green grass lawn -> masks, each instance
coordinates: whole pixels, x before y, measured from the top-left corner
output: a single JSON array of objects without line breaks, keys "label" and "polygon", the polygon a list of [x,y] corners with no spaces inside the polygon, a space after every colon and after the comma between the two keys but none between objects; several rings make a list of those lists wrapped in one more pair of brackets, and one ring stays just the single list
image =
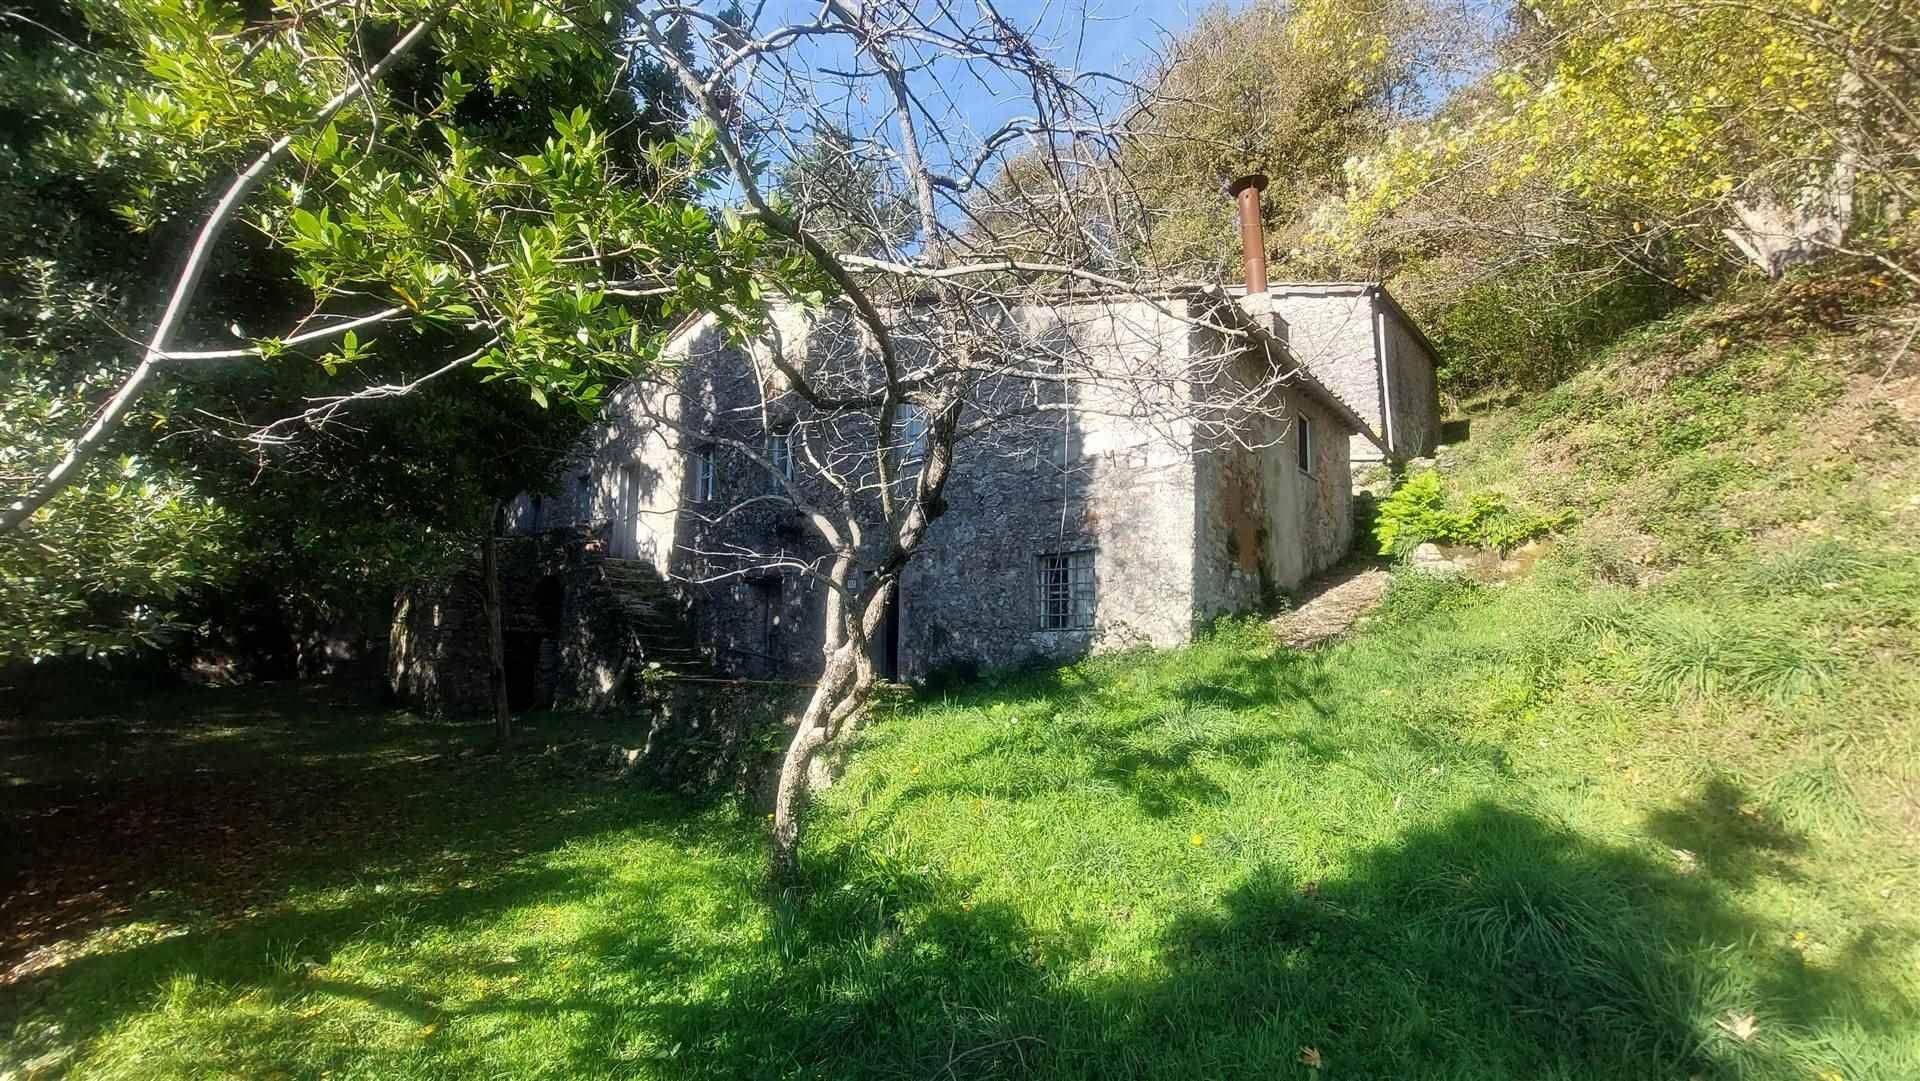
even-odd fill
[{"label": "green grass lawn", "polygon": [[[1528,578],[1496,588],[1399,576],[1380,612],[1348,640],[1305,655],[1275,648],[1258,625],[1227,625],[1189,650],[1121,655],[924,696],[877,719],[814,817],[800,890],[768,892],[760,815],[588,777],[533,755],[510,767],[459,751],[484,739],[484,726],[439,724],[265,690],[192,696],[153,707],[181,715],[104,760],[110,777],[171,777],[151,844],[209,848],[217,857],[144,869],[158,885],[76,922],[61,962],[0,987],[0,1072],[98,1077],[1008,1077],[1911,1078],[1920,1076],[1920,469],[1920,424],[1863,389],[1879,369],[1857,339],[1831,336],[1729,350],[1714,343],[1720,311],[1680,318],[1638,339],[1545,402],[1482,423],[1456,482],[1584,515]],[[18,762],[65,760],[119,722],[41,737]],[[26,768],[4,771],[16,810],[49,801]],[[122,786],[62,782],[63,798],[114,806]],[[536,718],[531,743],[591,722]],[[238,840],[220,832],[222,800],[242,808]]]}]

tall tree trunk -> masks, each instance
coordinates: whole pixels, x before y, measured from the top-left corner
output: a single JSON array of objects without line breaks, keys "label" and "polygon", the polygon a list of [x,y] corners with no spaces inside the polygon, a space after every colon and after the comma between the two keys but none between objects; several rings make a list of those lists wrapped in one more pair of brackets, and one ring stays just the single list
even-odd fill
[{"label": "tall tree trunk", "polygon": [[510,748],[512,740],[512,720],[508,700],[497,542],[504,514],[503,504],[497,499],[491,503],[490,524],[482,552],[482,573],[484,580],[484,606],[487,625],[489,656],[489,690],[493,705],[499,749],[504,752]]}]

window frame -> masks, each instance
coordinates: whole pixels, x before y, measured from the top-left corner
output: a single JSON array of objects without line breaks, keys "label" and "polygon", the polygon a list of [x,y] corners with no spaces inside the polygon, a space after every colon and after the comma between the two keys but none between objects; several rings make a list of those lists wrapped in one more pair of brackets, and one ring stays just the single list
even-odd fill
[{"label": "window frame", "polygon": [[1038,553],[1035,557],[1036,627],[1043,633],[1073,633],[1093,630],[1096,620],[1098,599],[1097,551],[1094,547],[1062,551]]},{"label": "window frame", "polygon": [[1316,476],[1314,432],[1311,418],[1304,413],[1297,413],[1295,417],[1296,438],[1295,443],[1296,464],[1301,472],[1311,477]]}]

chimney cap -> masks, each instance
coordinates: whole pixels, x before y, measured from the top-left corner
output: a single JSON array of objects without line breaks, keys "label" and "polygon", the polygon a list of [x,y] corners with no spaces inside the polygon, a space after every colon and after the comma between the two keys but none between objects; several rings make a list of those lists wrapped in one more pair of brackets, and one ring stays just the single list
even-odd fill
[{"label": "chimney cap", "polygon": [[1237,196],[1244,190],[1248,188],[1262,192],[1266,189],[1269,183],[1269,179],[1265,174],[1255,173],[1237,178],[1229,183],[1227,191],[1230,196]]}]

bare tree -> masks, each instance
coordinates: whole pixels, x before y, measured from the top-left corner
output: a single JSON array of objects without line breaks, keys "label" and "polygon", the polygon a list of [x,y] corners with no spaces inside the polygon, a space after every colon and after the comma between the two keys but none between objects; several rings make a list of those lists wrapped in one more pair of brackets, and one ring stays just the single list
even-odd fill
[{"label": "bare tree", "polygon": [[[809,257],[833,287],[833,301],[779,305],[760,336],[682,355],[678,366],[642,374],[627,402],[679,452],[722,449],[772,478],[758,493],[699,504],[702,528],[678,538],[684,577],[707,582],[784,570],[824,591],[821,674],[782,762],[774,819],[773,871],[793,874],[814,758],[858,725],[876,684],[874,646],[902,577],[946,508],[952,479],[1072,438],[1072,425],[1101,417],[1142,452],[1136,466],[1211,449],[1267,447],[1285,435],[1290,401],[1303,380],[1266,313],[1204,283],[1155,281],[1131,260],[1143,249],[1134,229],[1145,219],[1115,151],[1133,88],[1109,72],[1079,72],[985,1],[906,4],[824,0],[806,21],[744,27],[695,4],[663,4],[638,16],[636,45],[666,58],[694,107],[714,124],[742,210]],[[817,163],[826,154],[840,157],[829,173],[872,181],[811,187],[794,211],[765,187],[769,158]],[[1023,106],[983,133],[970,126],[962,95]],[[873,202],[902,191],[912,203],[916,228],[887,227],[890,208]],[[797,516],[805,536],[743,526],[768,512]],[[692,28],[693,49],[666,50],[670,35]]]}]

